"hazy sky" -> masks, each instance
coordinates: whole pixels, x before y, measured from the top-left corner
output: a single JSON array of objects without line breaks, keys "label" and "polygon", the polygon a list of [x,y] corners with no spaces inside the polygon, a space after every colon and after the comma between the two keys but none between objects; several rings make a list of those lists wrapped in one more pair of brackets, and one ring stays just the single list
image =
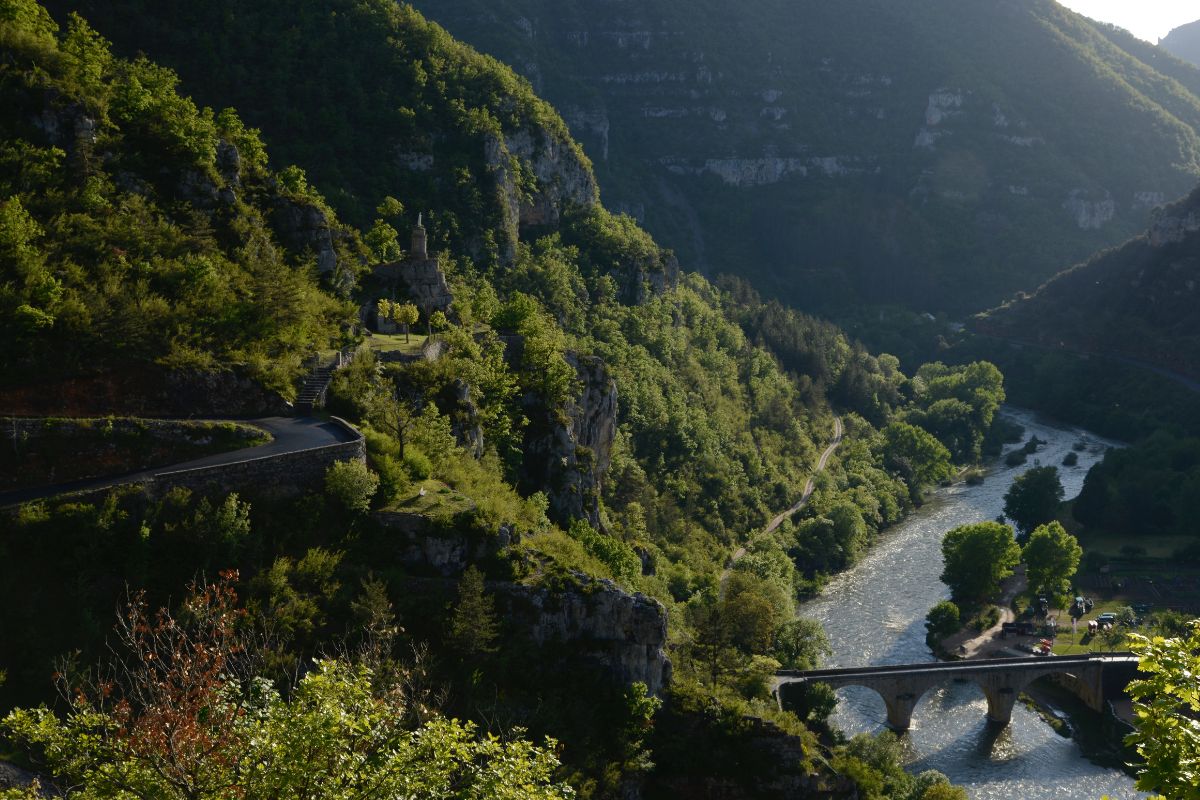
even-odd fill
[{"label": "hazy sky", "polygon": [[1192,0],[1059,0],[1060,3],[1088,17],[1123,27],[1139,37],[1154,43],[1174,28],[1180,25],[1200,19],[1200,4]]}]

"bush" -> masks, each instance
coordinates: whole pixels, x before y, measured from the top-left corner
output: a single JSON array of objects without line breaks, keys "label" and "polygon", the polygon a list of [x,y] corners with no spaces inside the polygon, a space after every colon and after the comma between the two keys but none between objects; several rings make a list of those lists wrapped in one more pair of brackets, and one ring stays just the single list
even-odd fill
[{"label": "bush", "polygon": [[364,463],[354,460],[338,462],[330,466],[326,473],[325,480],[326,491],[329,496],[348,510],[361,513],[369,510],[371,501],[379,488],[380,480]]},{"label": "bush", "polygon": [[406,451],[404,458],[404,465],[407,469],[408,473],[416,480],[426,480],[432,476],[434,469],[433,464],[425,453],[410,446]]},{"label": "bush", "polygon": [[1018,466],[1025,463],[1027,459],[1027,455],[1021,448],[1010,452],[1005,456],[1005,465],[1012,467]]},{"label": "bush", "polygon": [[401,461],[389,455],[381,455],[372,459],[372,465],[379,476],[379,489],[383,502],[389,502],[397,499],[412,486],[412,482],[409,472]]},{"label": "bush", "polygon": [[1066,454],[1061,462],[1065,466],[1076,466],[1079,460],[1077,452],[1073,451]]}]

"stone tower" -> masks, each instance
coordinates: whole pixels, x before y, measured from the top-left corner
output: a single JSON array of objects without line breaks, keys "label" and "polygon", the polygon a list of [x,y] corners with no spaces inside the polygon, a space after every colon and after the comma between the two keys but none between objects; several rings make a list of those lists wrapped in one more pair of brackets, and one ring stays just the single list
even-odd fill
[{"label": "stone tower", "polygon": [[410,258],[417,259],[428,259],[426,231],[422,223],[423,218],[423,214],[419,214],[417,225],[413,230],[410,254]]}]

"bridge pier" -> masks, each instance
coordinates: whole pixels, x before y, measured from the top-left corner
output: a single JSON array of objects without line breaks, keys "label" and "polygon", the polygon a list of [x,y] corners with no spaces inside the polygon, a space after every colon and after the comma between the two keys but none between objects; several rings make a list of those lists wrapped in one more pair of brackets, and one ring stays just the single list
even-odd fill
[{"label": "bridge pier", "polygon": [[887,712],[887,725],[896,732],[904,732],[910,728],[913,713],[920,695],[909,692],[901,692],[897,693],[890,693],[882,695],[884,700]]},{"label": "bridge pier", "polygon": [[987,702],[987,718],[989,722],[1000,725],[1006,725],[1010,723],[1014,706],[1020,690],[1011,687],[989,688],[984,687],[984,692]]}]

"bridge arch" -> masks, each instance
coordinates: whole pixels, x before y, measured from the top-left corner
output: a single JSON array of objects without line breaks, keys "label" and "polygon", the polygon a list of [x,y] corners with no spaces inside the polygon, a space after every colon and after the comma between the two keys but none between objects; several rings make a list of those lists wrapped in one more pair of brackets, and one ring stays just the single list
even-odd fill
[{"label": "bridge arch", "polygon": [[777,673],[775,694],[780,705],[784,704],[788,684],[822,682],[836,689],[849,686],[862,686],[874,690],[884,700],[888,726],[901,732],[911,727],[912,715],[921,697],[931,689],[950,680],[966,680],[979,686],[987,703],[987,717],[990,722],[1001,725],[1009,724],[1017,698],[1030,683],[1042,677],[1055,676],[1055,681],[1074,693],[1095,710],[1102,710],[1104,702],[1103,677],[1105,666],[1111,664],[1129,665],[1137,660],[1129,653],[1111,653],[1074,657],[995,659],[960,662],[934,662],[919,664]]}]

